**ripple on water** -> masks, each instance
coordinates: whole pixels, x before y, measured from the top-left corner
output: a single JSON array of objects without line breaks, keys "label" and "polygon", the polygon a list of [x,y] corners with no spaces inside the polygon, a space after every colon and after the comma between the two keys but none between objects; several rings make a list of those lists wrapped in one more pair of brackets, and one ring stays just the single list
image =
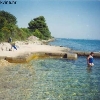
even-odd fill
[{"label": "ripple on water", "polygon": [[0,84],[0,100],[6,99],[11,100],[99,100],[100,98],[100,69],[99,62],[100,58],[95,61],[95,65],[91,70],[90,72],[90,69],[87,69],[86,62],[86,58],[82,57],[79,57],[79,59],[75,61],[71,60],[59,59],[46,59],[34,60],[29,63],[25,64],[16,64],[16,65],[4,68],[4,71],[1,73],[0,74],[2,76],[0,79],[1,83]]}]

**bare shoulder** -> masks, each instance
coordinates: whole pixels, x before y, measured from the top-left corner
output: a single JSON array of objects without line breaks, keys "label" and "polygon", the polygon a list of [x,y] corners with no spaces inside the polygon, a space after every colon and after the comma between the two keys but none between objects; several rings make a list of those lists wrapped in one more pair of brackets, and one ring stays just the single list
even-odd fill
[{"label": "bare shoulder", "polygon": [[88,60],[90,58],[90,54],[87,58]]}]

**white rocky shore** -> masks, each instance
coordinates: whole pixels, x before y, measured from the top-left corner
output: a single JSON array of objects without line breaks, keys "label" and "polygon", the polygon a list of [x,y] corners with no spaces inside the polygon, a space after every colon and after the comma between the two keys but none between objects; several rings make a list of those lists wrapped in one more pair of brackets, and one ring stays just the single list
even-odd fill
[{"label": "white rocky shore", "polygon": [[17,56],[33,52],[60,52],[66,50],[71,50],[68,48],[57,46],[52,46],[44,44],[44,41],[40,41],[37,37],[33,36],[32,36],[27,39],[29,40],[23,41],[16,41],[15,44],[17,48],[17,50],[13,48],[12,49],[11,51],[11,47],[10,43],[4,42],[0,44],[0,57],[17,57]]},{"label": "white rocky shore", "polygon": [[38,37],[32,36],[30,37],[25,41],[15,41],[15,44],[17,48],[17,50],[13,48],[12,49],[11,51],[11,44],[6,42],[0,43],[0,58],[11,57],[16,57],[27,54],[38,52],[54,53],[60,53],[65,51],[69,51],[71,49],[67,48],[58,46],[54,46],[46,45],[45,43],[49,41],[42,41],[37,38]]}]

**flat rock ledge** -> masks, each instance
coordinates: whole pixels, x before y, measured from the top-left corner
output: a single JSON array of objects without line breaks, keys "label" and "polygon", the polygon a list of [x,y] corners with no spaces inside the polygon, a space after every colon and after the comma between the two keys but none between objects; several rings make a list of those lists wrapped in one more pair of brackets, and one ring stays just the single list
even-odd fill
[{"label": "flat rock ledge", "polygon": [[[16,57],[5,57],[7,56],[3,57],[0,57],[0,59],[4,59],[11,63],[26,63],[32,60],[32,59],[36,59],[49,58],[63,58],[71,60],[75,60],[79,57],[77,56],[87,56],[91,53],[90,52],[78,51],[69,51],[65,52],[56,52],[58,53],[54,52],[34,52],[28,53],[21,55],[20,55]],[[94,57],[100,58],[100,52],[94,52]]]},{"label": "flat rock ledge", "polygon": [[[74,51],[74,50],[70,52],[77,54],[79,56],[87,56],[91,53],[90,52],[80,51]],[[99,58],[100,58],[100,52],[94,52],[94,57]]]},{"label": "flat rock ledge", "polygon": [[26,63],[32,60],[32,59],[36,59],[47,58],[62,58],[76,60],[77,58],[77,54],[66,52],[67,53],[63,52],[55,53],[47,52],[43,53],[45,52],[34,52],[36,53],[26,54],[20,56],[14,57],[5,57],[4,59],[11,63]]}]

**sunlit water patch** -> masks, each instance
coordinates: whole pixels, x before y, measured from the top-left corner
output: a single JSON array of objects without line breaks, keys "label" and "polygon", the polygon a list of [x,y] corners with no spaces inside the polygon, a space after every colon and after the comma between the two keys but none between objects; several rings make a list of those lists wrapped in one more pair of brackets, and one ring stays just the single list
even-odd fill
[{"label": "sunlit water patch", "polygon": [[46,59],[34,60],[27,64],[17,64],[14,66],[5,67],[5,70],[1,72],[0,73],[1,78],[0,79],[0,100],[100,100],[100,64],[99,66],[100,59],[96,59],[94,60],[95,66],[94,65],[91,69],[87,68],[86,62],[86,58],[84,57],[79,57],[79,59],[74,61],[75,60],[57,59]]},{"label": "sunlit water patch", "polygon": [[96,100],[100,99],[100,85],[99,87],[100,81],[100,73],[99,75],[100,70],[99,65],[97,61],[99,61],[99,59],[96,60],[96,67],[95,65],[92,69],[88,69],[86,65],[86,58],[81,58],[76,61],[61,60],[62,59],[56,60],[58,59],[47,59],[36,61],[32,61],[31,63],[35,64],[35,72],[36,70],[35,79],[36,77],[34,84],[35,89],[34,90],[34,94],[36,94],[37,95],[33,96],[34,100],[36,99],[38,100],[42,99],[40,100]]}]

